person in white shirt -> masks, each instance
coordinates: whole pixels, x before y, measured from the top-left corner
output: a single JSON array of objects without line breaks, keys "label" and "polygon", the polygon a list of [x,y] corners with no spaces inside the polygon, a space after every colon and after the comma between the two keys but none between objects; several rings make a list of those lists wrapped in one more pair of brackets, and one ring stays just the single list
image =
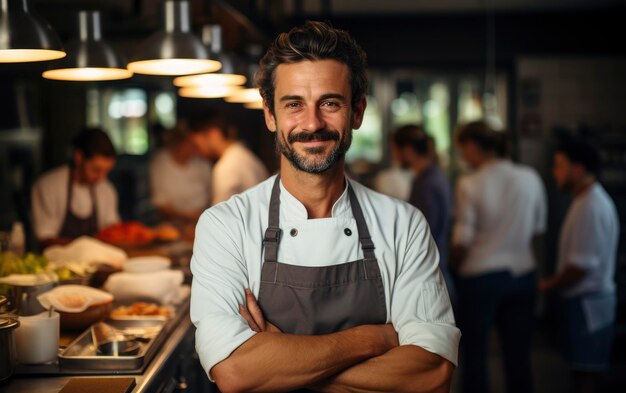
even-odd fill
[{"label": "person in white shirt", "polygon": [[574,197],[561,229],[559,242],[557,270],[555,275],[541,280],[539,287],[543,292],[558,291],[562,298],[565,346],[565,354],[573,374],[571,391],[584,392],[597,392],[597,374],[608,367],[616,312],[616,287],[614,278],[619,237],[619,224],[617,211],[612,200],[596,178],[600,165],[599,153],[583,139],[572,137],[564,140],[555,152],[553,174],[558,187]]},{"label": "person in white shirt", "polygon": [[506,380],[506,392],[532,392],[530,353],[536,297],[535,261],[532,250],[533,237],[545,232],[547,211],[545,190],[537,173],[529,167],[516,164],[500,157],[501,137],[484,122],[473,122],[462,127],[456,137],[463,158],[475,171],[460,178],[457,185],[452,260],[458,274],[457,287],[457,318],[464,337],[461,349],[463,392],[488,392],[487,350],[491,328],[496,327],[500,337]]},{"label": "person in white shirt", "polygon": [[348,34],[320,22],[309,22],[277,37],[262,60],[257,79],[263,97],[266,126],[275,134],[280,157],[280,174],[251,189],[207,210],[199,220],[191,265],[192,273],[191,318],[196,327],[196,348],[204,369],[223,391],[288,391],[305,388],[323,391],[399,391],[420,388],[423,392],[448,391],[460,338],[438,262],[438,252],[423,215],[409,204],[372,191],[346,177],[344,156],[352,140],[352,130],[360,127],[366,104],[365,54]]},{"label": "person in white shirt", "polygon": [[246,147],[235,139],[236,130],[223,113],[218,112],[207,109],[199,116],[190,117],[189,123],[192,139],[201,155],[205,158],[214,162],[212,174],[212,198],[211,205],[215,205],[228,199],[232,196],[244,191],[266,179],[268,175],[265,165]]},{"label": "person in white shirt", "polygon": [[98,231],[120,221],[117,209],[117,194],[113,186],[106,178],[115,163],[115,150],[107,134],[99,129],[85,129],[74,139],[71,166],[62,166],[50,171],[37,180],[31,191],[33,226],[36,237],[42,245],[64,244],[82,235],[94,236]]},{"label": "person in white shirt", "polygon": [[152,203],[156,207],[162,218],[169,219],[196,222],[202,211],[210,205],[211,197],[211,164],[199,156],[195,146],[191,139],[185,123],[181,122],[174,128],[165,132],[164,137],[164,148],[156,152],[150,162],[150,172]]}]

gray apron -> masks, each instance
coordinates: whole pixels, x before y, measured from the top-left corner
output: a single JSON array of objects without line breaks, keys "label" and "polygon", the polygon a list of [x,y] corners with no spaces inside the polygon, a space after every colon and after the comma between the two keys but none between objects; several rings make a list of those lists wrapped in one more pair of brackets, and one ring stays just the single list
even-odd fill
[{"label": "gray apron", "polygon": [[73,192],[73,181],[72,168],[70,168],[66,207],[66,212],[62,226],[58,236],[61,238],[69,238],[73,239],[84,235],[91,236],[95,236],[98,230],[97,205],[94,190],[92,186],[89,186],[92,203],[92,214],[86,218],[80,218],[73,214],[71,210],[71,204]]},{"label": "gray apron", "polygon": [[[349,182],[348,191],[352,212],[357,224],[358,234],[364,257],[360,260],[328,266],[315,267],[299,266],[277,261],[278,249],[282,231],[279,226],[280,188],[278,175],[273,186],[269,209],[269,224],[264,237],[264,257],[258,301],[266,319],[285,333],[308,335],[326,334],[365,324],[385,324],[387,315],[384,290],[380,270],[374,252],[374,246],[359,203]],[[344,229],[344,235],[349,236],[353,235],[349,229]]]}]

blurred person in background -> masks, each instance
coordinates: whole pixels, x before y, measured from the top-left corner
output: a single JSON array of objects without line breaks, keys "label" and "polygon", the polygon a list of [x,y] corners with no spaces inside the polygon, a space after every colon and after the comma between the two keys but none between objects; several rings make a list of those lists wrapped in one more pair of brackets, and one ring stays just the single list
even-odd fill
[{"label": "blurred person in background", "polygon": [[181,122],[172,129],[163,132],[163,139],[164,147],[155,153],[150,162],[151,199],[163,219],[185,221],[195,223],[204,209],[208,208],[211,200],[211,164],[200,157],[185,123]]},{"label": "blurred person in background", "polygon": [[397,129],[393,132],[392,141],[399,161],[402,167],[410,169],[414,174],[410,190],[408,202],[419,209],[424,215],[428,223],[440,255],[440,268],[444,276],[450,296],[454,298],[453,284],[448,267],[448,243],[451,212],[451,193],[449,181],[437,163],[434,140],[428,136],[422,127],[418,125],[407,125]]},{"label": "blurred person in background", "polygon": [[116,152],[108,136],[102,129],[89,128],[81,131],[74,140],[70,165],[61,166],[46,173],[37,180],[32,189],[32,208],[34,232],[41,245],[64,244],[82,235],[93,236],[100,230],[120,221],[118,213],[118,198],[116,190],[107,178],[116,161]]},{"label": "blurred person in background", "polygon": [[455,219],[453,230],[453,264],[459,276],[457,283],[457,317],[464,336],[461,348],[463,392],[490,392],[487,365],[487,350],[491,329],[495,324],[502,348],[507,392],[529,393],[533,391],[530,354],[536,298],[536,284],[535,261],[532,250],[533,237],[545,232],[547,211],[545,190],[539,176],[533,169],[502,159],[502,138],[483,121],[468,123],[459,130],[457,140],[463,159],[475,171],[460,178],[457,187]]},{"label": "blurred person in background", "polygon": [[612,343],[616,308],[616,287],[614,279],[619,235],[619,221],[614,203],[596,177],[600,167],[600,159],[598,151],[584,140],[572,137],[562,141],[555,151],[553,173],[557,186],[563,191],[572,195],[573,200],[561,229],[559,242],[557,270],[555,275],[541,280],[539,286],[543,292],[558,291],[562,298],[563,324],[563,335],[565,342],[565,355],[573,375],[571,392],[596,392],[598,375],[608,367]]},{"label": "blurred person in background", "polygon": [[378,172],[374,178],[372,186],[377,191],[401,200],[407,201],[410,195],[412,182],[414,175],[410,169],[402,167],[399,158],[398,150],[393,139],[393,134],[391,134],[389,138],[389,146],[391,153],[391,166]]},{"label": "blurred person in background", "polygon": [[201,155],[205,158],[214,162],[212,174],[212,197],[211,206],[224,201],[234,195],[242,192],[268,178],[269,174],[265,166],[256,155],[236,139],[236,129],[228,120],[224,114],[209,110],[205,110],[201,115],[190,118],[189,127],[192,134],[192,140]]}]

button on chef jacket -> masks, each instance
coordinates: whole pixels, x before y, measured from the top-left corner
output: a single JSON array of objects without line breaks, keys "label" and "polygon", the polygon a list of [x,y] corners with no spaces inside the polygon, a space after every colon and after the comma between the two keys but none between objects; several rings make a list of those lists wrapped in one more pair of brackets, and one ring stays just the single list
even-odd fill
[{"label": "button on chef jacket", "polygon": [[[196,348],[203,366],[207,372],[255,334],[239,313],[239,304],[245,304],[244,288],[248,287],[258,296],[263,258],[263,236],[268,224],[268,210],[272,186],[275,180],[274,176],[255,187],[205,211],[198,222],[191,266],[193,277],[191,304],[191,318],[196,328]],[[456,328],[447,290],[438,266],[439,256],[424,216],[409,204],[375,192],[349,179],[360,203],[374,244],[384,287],[388,322],[395,327],[401,345],[416,345],[441,356],[456,365],[460,331]],[[345,263],[363,258],[355,220],[352,214],[347,188],[332,208],[332,217],[309,220],[305,206],[286,190],[281,183],[280,202],[280,224],[282,234],[278,250],[278,260],[291,264],[305,266],[318,266],[325,263]]]}]

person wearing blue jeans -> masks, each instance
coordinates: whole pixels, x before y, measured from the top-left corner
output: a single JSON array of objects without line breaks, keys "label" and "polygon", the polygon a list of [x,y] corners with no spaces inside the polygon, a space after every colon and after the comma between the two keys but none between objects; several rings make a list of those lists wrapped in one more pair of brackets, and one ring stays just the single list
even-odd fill
[{"label": "person wearing blue jeans", "polygon": [[488,344],[490,340],[491,327],[495,326],[501,347],[506,378],[506,392],[517,392],[524,393],[532,391],[532,377],[530,355],[531,339],[534,326],[534,312],[536,301],[536,275],[534,271],[518,277],[513,276],[509,271],[500,271],[473,277],[460,278],[457,282],[457,321],[463,335],[461,357],[464,393],[486,393],[490,391],[487,368],[488,356]]},{"label": "person wearing blue jeans", "polygon": [[462,374],[463,393],[490,392],[487,364],[490,332],[495,327],[499,335],[503,358],[507,393],[529,393],[533,392],[530,354],[536,293],[535,260],[532,250],[532,239],[546,230],[546,200],[544,187],[537,173],[531,168],[510,162],[500,155],[504,133],[493,131],[485,122],[475,122],[462,127],[457,137],[462,157],[474,171],[459,178],[456,195],[452,261],[458,276],[456,314],[462,332],[460,369]]},{"label": "person wearing blue jeans", "polygon": [[598,150],[587,141],[579,137],[563,137],[555,151],[553,174],[558,188],[572,195],[573,199],[561,228],[559,241],[557,266],[555,274],[540,281],[539,287],[542,292],[558,292],[561,298],[563,340],[565,345],[564,354],[572,374],[572,392],[593,393],[600,391],[598,381],[601,373],[608,368],[612,346],[616,313],[616,293],[615,272],[620,229],[618,215],[614,202],[598,181],[596,175],[600,169],[601,160]]}]

